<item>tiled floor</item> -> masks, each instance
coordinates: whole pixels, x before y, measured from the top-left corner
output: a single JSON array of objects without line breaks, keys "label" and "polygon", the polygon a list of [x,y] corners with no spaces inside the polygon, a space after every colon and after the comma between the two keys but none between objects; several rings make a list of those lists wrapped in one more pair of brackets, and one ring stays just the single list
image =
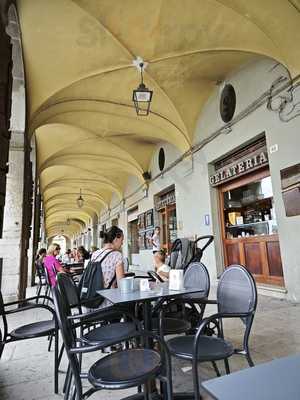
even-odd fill
[{"label": "tiled floor", "polygon": [[[55,400],[63,398],[61,394],[53,395],[53,352],[47,353],[47,342],[45,338],[29,340],[6,345],[0,364],[0,400]],[[259,295],[259,304],[251,337],[251,345],[252,355],[255,363],[261,363],[279,357],[300,352],[300,305],[295,305],[285,301]],[[173,360],[174,391],[188,390],[192,388],[192,378],[188,362]],[[45,311],[36,311],[17,314],[9,318],[10,329],[22,324],[31,321],[47,318]],[[111,392],[105,391],[96,393],[91,399],[112,400],[120,399],[134,392],[134,388],[124,392]],[[227,337],[237,344],[241,334],[242,324],[238,321],[230,322],[226,326]],[[234,356],[230,364],[232,370],[237,370],[248,366],[241,356]],[[205,379],[215,376],[211,367],[202,365],[201,370],[201,377]],[[84,358],[84,366],[88,367],[100,354],[90,354]],[[66,360],[64,359],[62,364],[60,376],[60,394],[66,368]],[[208,314],[214,311],[211,306],[207,311]]]}]

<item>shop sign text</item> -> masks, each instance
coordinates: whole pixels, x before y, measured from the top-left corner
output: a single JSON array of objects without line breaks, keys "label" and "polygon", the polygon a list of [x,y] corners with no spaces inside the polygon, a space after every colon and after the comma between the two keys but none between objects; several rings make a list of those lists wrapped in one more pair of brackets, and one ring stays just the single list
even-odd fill
[{"label": "shop sign text", "polygon": [[268,156],[267,151],[260,151],[259,153],[253,154],[249,157],[248,157],[216,171],[214,175],[210,176],[209,180],[212,186],[216,186],[221,184],[236,177],[252,171],[264,165],[268,164]]}]

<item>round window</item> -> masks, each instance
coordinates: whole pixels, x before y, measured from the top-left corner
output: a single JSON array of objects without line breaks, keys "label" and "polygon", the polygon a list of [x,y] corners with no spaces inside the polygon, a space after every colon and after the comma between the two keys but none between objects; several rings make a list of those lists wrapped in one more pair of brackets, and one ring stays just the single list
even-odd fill
[{"label": "round window", "polygon": [[233,117],[235,112],[236,106],[236,94],[234,88],[231,84],[226,84],[226,85],[222,91],[220,101],[220,113],[222,120],[226,123],[232,120]]},{"label": "round window", "polygon": [[165,153],[163,148],[160,148],[159,152],[158,159],[159,170],[162,171],[164,169],[165,165]]}]

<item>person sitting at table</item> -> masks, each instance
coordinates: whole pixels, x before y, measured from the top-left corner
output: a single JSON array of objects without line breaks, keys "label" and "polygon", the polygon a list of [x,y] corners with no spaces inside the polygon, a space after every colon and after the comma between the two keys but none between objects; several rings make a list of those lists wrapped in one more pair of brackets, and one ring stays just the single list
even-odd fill
[{"label": "person sitting at table", "polygon": [[44,275],[44,268],[43,261],[47,253],[47,251],[45,248],[41,248],[38,252],[35,259],[35,266],[37,275],[40,275],[42,278]]},{"label": "person sitting at table", "polygon": [[170,267],[169,266],[165,264],[166,256],[165,250],[161,249],[154,254],[154,260],[156,273],[165,281],[167,281],[169,278]]},{"label": "person sitting at table", "polygon": [[78,263],[79,259],[79,255],[78,251],[76,247],[74,247],[71,253],[71,259],[73,259],[73,262]]},{"label": "person sitting at table", "polygon": [[63,255],[62,259],[62,263],[65,264],[70,264],[71,262],[71,249],[68,249],[64,255]]},{"label": "person sitting at table", "polygon": [[60,246],[54,243],[49,246],[47,251],[47,255],[44,257],[43,262],[44,265],[47,270],[47,272],[51,286],[54,287],[56,286],[56,276],[57,272],[66,272],[62,265],[57,258],[60,252]]},{"label": "person sitting at table", "polygon": [[85,260],[89,260],[90,256],[89,252],[86,250],[84,246],[79,246],[78,248],[79,258],[79,262],[84,262]]},{"label": "person sitting at table", "polygon": [[96,251],[92,254],[91,261],[94,262],[99,262],[103,259],[101,266],[102,270],[104,283],[104,287],[108,287],[112,281],[111,287],[117,287],[117,281],[125,276],[124,269],[123,257],[121,252],[121,248],[123,243],[124,238],[123,231],[116,226],[112,226],[111,228],[106,231],[101,231],[100,236],[103,240],[104,245],[102,249]]}]

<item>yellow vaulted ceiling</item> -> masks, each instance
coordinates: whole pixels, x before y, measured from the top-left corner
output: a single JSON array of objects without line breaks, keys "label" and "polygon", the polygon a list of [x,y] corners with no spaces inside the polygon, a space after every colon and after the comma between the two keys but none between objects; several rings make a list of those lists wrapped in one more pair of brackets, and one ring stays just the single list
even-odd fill
[{"label": "yellow vaulted ceiling", "polygon": [[[64,0],[18,0],[18,7],[22,32],[27,83],[29,132],[36,135],[38,169],[45,210],[47,232],[49,236],[63,231],[70,236],[81,231],[89,221],[99,215],[102,208],[109,205],[113,193],[121,200],[129,176],[134,175],[143,183],[142,173],[147,171],[155,146],[162,141],[173,143],[183,152],[190,147],[197,118],[202,107],[217,82],[248,61],[260,57],[270,57],[284,64],[293,75],[300,71],[300,7],[299,0]],[[149,64],[145,74],[145,84],[155,92],[149,117],[137,117],[131,101],[132,91],[139,84],[139,75],[131,63],[139,55]],[[85,205],[81,210],[76,205],[79,188],[82,188]],[[68,217],[72,224],[65,224]]]}]

